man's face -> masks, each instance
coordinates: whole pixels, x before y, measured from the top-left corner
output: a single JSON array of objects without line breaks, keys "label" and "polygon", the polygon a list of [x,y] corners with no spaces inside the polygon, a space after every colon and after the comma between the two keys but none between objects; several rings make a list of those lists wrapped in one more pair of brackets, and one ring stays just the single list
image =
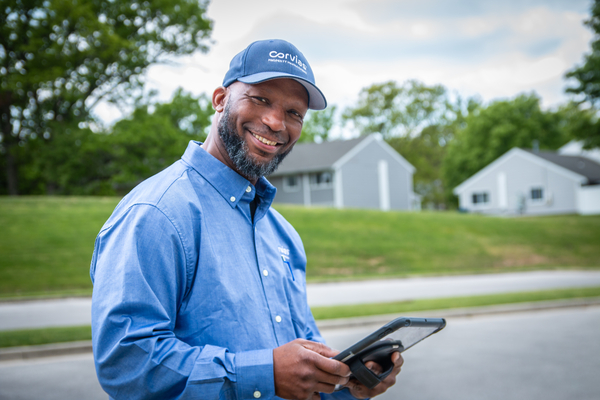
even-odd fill
[{"label": "man's face", "polygon": [[300,137],[303,119],[307,111],[308,97],[306,90],[297,82],[290,79],[277,79],[253,85],[236,82],[230,85],[226,105],[218,125],[218,132],[235,170],[243,176],[252,181],[274,172],[279,164],[290,151]]}]

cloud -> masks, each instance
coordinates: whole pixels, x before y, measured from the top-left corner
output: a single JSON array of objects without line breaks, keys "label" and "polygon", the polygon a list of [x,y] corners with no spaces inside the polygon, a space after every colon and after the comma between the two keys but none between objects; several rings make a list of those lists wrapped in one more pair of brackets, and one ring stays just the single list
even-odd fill
[{"label": "cloud", "polygon": [[509,0],[500,2],[488,0],[465,0],[449,2],[445,0],[400,1],[394,0],[305,0],[300,8],[296,0],[256,0],[252,2],[237,0],[215,0],[209,5],[208,14],[215,22],[213,36],[215,43],[209,53],[179,58],[177,66],[153,66],[147,76],[151,88],[158,89],[163,100],[167,100],[179,85],[195,94],[210,93],[220,84],[232,57],[256,39],[281,38],[291,41],[306,55],[315,73],[318,85],[325,93],[330,104],[349,105],[357,98],[360,89],[373,83],[394,80],[418,79],[428,84],[441,84],[466,96],[478,94],[486,100],[502,97],[511,97],[521,92],[537,91],[542,97],[543,104],[552,105],[565,100],[563,74],[576,64],[580,63],[592,37],[590,30],[583,25],[591,4],[589,0]]}]

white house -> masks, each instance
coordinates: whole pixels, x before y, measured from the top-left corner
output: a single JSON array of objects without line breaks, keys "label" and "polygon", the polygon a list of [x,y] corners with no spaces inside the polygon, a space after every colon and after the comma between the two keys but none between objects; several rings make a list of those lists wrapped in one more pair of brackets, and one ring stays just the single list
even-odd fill
[{"label": "white house", "polygon": [[567,155],[546,151],[535,152],[518,148],[513,148],[454,189],[454,194],[458,196],[460,208],[467,211],[494,214],[515,214],[536,215],[573,213],[586,214],[600,214],[600,163],[592,159],[578,155]]},{"label": "white house", "polygon": [[351,140],[318,143],[297,144],[280,165],[277,171],[267,178],[277,189],[275,202],[292,204],[330,206],[341,208],[367,208],[384,210],[409,210],[420,209],[420,197],[413,192],[413,175],[416,169],[390,146],[376,135],[372,135]]}]

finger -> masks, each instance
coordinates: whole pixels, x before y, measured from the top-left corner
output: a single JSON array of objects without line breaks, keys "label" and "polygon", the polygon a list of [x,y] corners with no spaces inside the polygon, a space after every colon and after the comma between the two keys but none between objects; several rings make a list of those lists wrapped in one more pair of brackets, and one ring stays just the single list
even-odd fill
[{"label": "finger", "polygon": [[350,368],[345,364],[339,361],[324,357],[318,354],[315,354],[313,360],[316,367],[322,371],[334,375],[342,377],[347,377],[351,375]]},{"label": "finger", "polygon": [[383,370],[381,366],[373,361],[370,361],[366,363],[365,366],[376,374],[379,374],[383,372]]},{"label": "finger", "polygon": [[332,385],[324,383],[317,383],[319,384],[315,385],[315,390],[316,390],[321,393],[333,393],[335,390],[336,385]]},{"label": "finger", "polygon": [[353,396],[357,398],[362,398],[371,397],[368,392],[369,392],[369,389],[358,381],[356,378],[351,378],[347,385],[345,385],[350,391]]},{"label": "finger", "polygon": [[392,357],[391,359],[395,366],[402,366],[404,362],[404,360],[402,356],[399,352],[394,352],[393,354],[392,352]]},{"label": "finger", "polygon": [[345,385],[348,381],[350,377],[346,377],[330,374],[321,370],[317,370],[314,375],[314,377],[318,382],[333,385]]},{"label": "finger", "polygon": [[323,356],[328,358],[333,357],[339,353],[339,352],[336,351],[321,343],[309,341],[306,340],[301,343],[303,347],[304,347]]}]

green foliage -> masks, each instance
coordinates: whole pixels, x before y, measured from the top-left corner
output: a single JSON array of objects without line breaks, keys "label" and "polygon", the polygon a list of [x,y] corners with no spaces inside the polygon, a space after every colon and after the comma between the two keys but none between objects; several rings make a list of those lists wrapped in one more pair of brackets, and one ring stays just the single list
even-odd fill
[{"label": "green foliage", "polygon": [[514,147],[531,148],[536,140],[541,149],[555,150],[568,141],[567,130],[560,125],[564,120],[559,113],[540,110],[540,99],[534,94],[527,95],[522,94],[511,100],[501,100],[493,102],[489,106],[475,109],[466,117],[464,128],[458,131],[454,139],[449,146],[443,164],[443,174],[448,192],[452,189],[502,155]]},{"label": "green foliage", "polygon": [[446,126],[431,125],[423,129],[419,134],[414,137],[405,136],[392,138],[388,139],[388,143],[409,162],[416,168],[416,172],[413,177],[414,191],[422,196],[422,206],[426,208],[430,207],[436,209],[445,208],[445,194],[441,177],[441,167],[442,161],[445,155],[448,131]]},{"label": "green foliage", "polygon": [[591,7],[591,17],[584,23],[594,32],[594,38],[591,44],[591,53],[584,56],[584,64],[570,71],[566,74],[566,78],[572,78],[576,80],[579,85],[567,88],[567,92],[581,95],[589,102],[596,104],[600,101],[600,0],[595,0]]},{"label": "green foliage", "polygon": [[[578,85],[567,88],[566,91],[581,96],[582,102],[586,101],[596,108],[600,105],[600,0],[595,0],[591,7],[591,16],[585,23],[594,32],[594,38],[591,44],[591,53],[585,55],[583,65],[577,67],[567,73],[565,77],[576,81]],[[573,137],[584,141],[584,148],[600,148],[600,125],[594,118],[594,124],[584,120],[584,125],[581,129],[575,130]]]},{"label": "green foliage", "polygon": [[140,105],[129,118],[122,120],[115,124],[111,134],[107,137],[112,158],[109,174],[111,185],[118,193],[122,194],[126,193],[143,180],[159,172],[180,158],[190,140],[196,140],[203,141],[206,137],[206,131],[210,124],[213,112],[212,105],[207,96],[203,94],[197,98],[178,89],[170,103],[147,105]]},{"label": "green foliage", "polygon": [[43,143],[50,141],[65,129],[64,123],[71,127],[89,119],[89,110],[101,99],[117,102],[142,87],[144,70],[151,64],[165,61],[174,56],[206,50],[212,22],[205,17],[206,2],[196,0],[154,0],[141,2],[134,0],[113,1],[107,0],[4,0],[0,9],[0,99],[1,133],[0,152],[6,172],[5,191],[15,195],[18,190],[19,168],[24,164],[23,153],[32,152],[28,145],[28,140],[37,138]]},{"label": "green foliage", "polygon": [[425,127],[431,125],[438,125],[446,122],[448,118],[454,119],[449,99],[447,97],[446,90],[442,85],[428,86],[415,80],[410,80],[399,86],[394,80],[379,84],[374,84],[361,90],[357,105],[346,109],[342,118],[347,122],[351,122],[361,135],[367,135],[373,133],[379,133],[385,138],[404,136],[412,136]]},{"label": "green foliage", "polygon": [[[596,244],[600,233],[600,216],[563,216],[505,219],[447,212],[417,213],[309,208],[276,205],[276,209],[290,221],[302,237],[308,256],[308,280],[366,279],[418,275],[488,273],[550,268],[600,268],[600,247]],[[0,297],[42,295],[58,295],[91,293],[89,269],[95,237],[119,201],[117,197],[29,197],[0,197],[0,268]]]},{"label": "green foliage", "polygon": [[324,110],[318,111],[309,110],[305,117],[302,129],[302,134],[298,142],[322,142],[328,140],[330,131],[334,124],[334,120],[337,107],[333,105]]},{"label": "green foliage", "polygon": [[598,119],[597,110],[593,108],[585,108],[581,103],[573,102],[569,102],[558,108],[557,115],[559,116],[561,129],[563,129],[567,136],[574,139],[583,141],[585,148],[600,148],[600,120]]},{"label": "green foliage", "polygon": [[361,135],[376,133],[382,134],[389,144],[417,169],[414,178],[414,191],[422,196],[422,203],[425,208],[445,208],[444,186],[440,170],[440,166],[446,151],[446,146],[452,139],[456,130],[464,119],[463,115],[465,111],[460,98],[453,102],[448,96],[445,88],[441,85],[429,86],[411,79],[400,86],[393,81],[372,85],[361,90],[357,105],[346,109],[343,115],[344,121],[351,122]]},{"label": "green foliage", "polygon": [[90,129],[62,124],[62,130],[48,142],[40,138],[30,139],[26,147],[18,147],[19,156],[24,161],[20,171],[19,192],[30,194],[91,195],[110,195],[126,193],[138,183],[163,169],[181,157],[190,140],[204,140],[213,112],[212,106],[206,95],[195,96],[178,89],[169,103],[156,103],[146,100],[140,101],[130,117],[120,121],[108,132],[94,133]]}]

